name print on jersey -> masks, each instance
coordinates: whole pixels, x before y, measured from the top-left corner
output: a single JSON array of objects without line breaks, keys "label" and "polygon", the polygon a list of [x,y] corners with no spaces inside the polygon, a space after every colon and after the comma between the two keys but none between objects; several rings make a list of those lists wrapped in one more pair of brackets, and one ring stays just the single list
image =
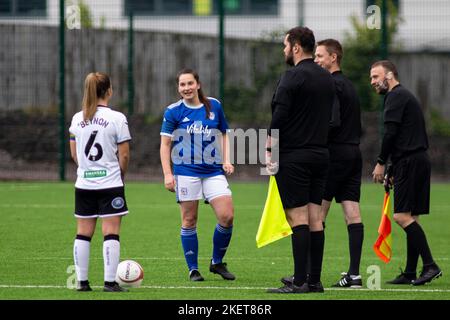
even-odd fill
[{"label": "name print on jersey", "polygon": [[72,137],[71,140],[76,142],[76,154],[78,162],[76,188],[92,190],[102,188],[106,189],[111,188],[122,187],[123,183],[120,165],[118,159],[118,145],[131,140],[127,119],[125,115],[106,106],[99,105],[94,116],[89,120],[85,121],[83,111],[79,111],[73,116],[69,130]]},{"label": "name print on jersey", "polygon": [[99,125],[105,128],[109,125],[109,123],[106,119],[94,117],[91,121],[87,120],[82,121],[78,123],[78,127],[79,125],[82,129],[83,128],[90,125]]}]

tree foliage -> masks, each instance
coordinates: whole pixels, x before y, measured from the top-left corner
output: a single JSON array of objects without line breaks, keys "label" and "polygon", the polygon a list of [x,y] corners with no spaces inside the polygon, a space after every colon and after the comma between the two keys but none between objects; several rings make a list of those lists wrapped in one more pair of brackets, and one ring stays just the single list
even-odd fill
[{"label": "tree foliage", "polygon": [[[370,84],[369,73],[372,63],[380,59],[380,55],[382,43],[381,29],[369,29],[365,20],[361,21],[355,16],[350,16],[353,32],[346,32],[344,42],[343,40],[344,56],[342,63],[342,70],[346,75],[355,85],[360,101],[362,110],[369,111],[374,111],[379,109],[380,101],[380,96],[376,94]],[[397,9],[392,1],[388,1],[388,8],[389,14],[387,18],[388,41],[387,46],[392,49],[393,40],[397,31],[400,20],[397,13]],[[377,1],[377,5],[381,6],[381,1]]]}]

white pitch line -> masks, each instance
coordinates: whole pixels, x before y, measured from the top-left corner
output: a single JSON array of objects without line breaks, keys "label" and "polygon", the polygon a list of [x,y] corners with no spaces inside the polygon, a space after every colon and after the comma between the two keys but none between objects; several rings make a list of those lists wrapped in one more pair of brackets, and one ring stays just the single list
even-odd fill
[{"label": "white pitch line", "polygon": [[[278,261],[291,260],[292,258],[290,255],[285,257],[230,257],[226,260],[235,261],[248,261],[271,260]],[[125,257],[122,259],[135,260],[144,260],[179,261],[183,261],[186,259],[183,257]],[[10,260],[73,260],[73,257],[11,257]],[[328,257],[324,256],[324,260],[348,260],[348,257]],[[445,258],[434,258],[435,261],[449,261],[450,258],[443,257]],[[364,258],[366,260],[375,261],[379,261],[379,258],[375,257]],[[91,257],[90,260],[103,260],[103,257]],[[210,260],[212,257],[198,257],[199,260]],[[390,260],[403,260],[403,258],[398,257],[394,257]]]},{"label": "white pitch line", "polygon": [[17,288],[34,289],[38,289],[42,288],[47,289],[58,289],[67,288],[66,286],[54,285],[0,285],[0,288]]},{"label": "white pitch line", "polygon": [[[195,289],[228,290],[267,290],[267,287],[232,287],[210,286],[193,287],[189,286],[141,286],[141,288],[150,289]],[[450,290],[444,289],[409,289],[411,290],[405,289],[383,289],[375,290],[364,288],[356,289],[334,288],[325,288],[325,290],[330,291],[339,291],[356,292],[360,291],[381,292],[385,291],[400,292],[449,292],[450,294]]]},{"label": "white pitch line", "polygon": [[[132,288],[131,290],[151,289],[174,290],[180,289],[193,290],[237,290],[235,291],[244,290],[267,290],[269,287],[233,287],[211,286],[142,286],[138,288]],[[325,288],[326,291],[335,291],[354,292],[356,293],[360,291],[377,292],[415,292],[438,293],[450,293],[450,289],[381,289],[375,290],[363,288],[358,289],[332,288]],[[30,289],[68,289],[67,286],[57,285],[10,285],[0,284],[0,288],[7,288]],[[104,287],[100,286],[90,286],[93,288],[99,289]]]}]

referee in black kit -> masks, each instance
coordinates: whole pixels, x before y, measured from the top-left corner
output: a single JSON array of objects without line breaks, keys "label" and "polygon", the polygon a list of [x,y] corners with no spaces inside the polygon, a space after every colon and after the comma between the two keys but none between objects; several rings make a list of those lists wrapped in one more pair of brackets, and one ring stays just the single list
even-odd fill
[{"label": "referee in black kit", "polygon": [[[394,221],[403,228],[407,237],[407,260],[405,270],[396,278],[387,283],[392,284],[405,284],[422,285],[441,276],[442,272],[433,259],[424,231],[418,223],[418,215],[429,214],[431,164],[427,153],[428,143],[424,118],[419,102],[410,92],[399,83],[397,70],[393,62],[383,60],[374,63],[371,67],[370,74],[371,84],[379,94],[385,94],[384,103],[384,134],[380,153],[373,174],[373,181],[383,183],[386,163],[390,157],[393,169],[394,203]],[[421,274],[416,279],[416,271],[419,255],[422,257],[423,267]]]},{"label": "referee in black kit", "polygon": [[330,128],[329,137],[330,166],[325,191],[322,202],[321,215],[324,223],[330,208],[331,203],[334,197],[336,202],[341,204],[343,210],[348,232],[350,262],[348,271],[342,273],[341,278],[333,287],[358,288],[362,287],[362,279],[360,273],[360,264],[364,234],[364,227],[362,222],[359,203],[361,186],[362,170],[362,158],[359,146],[361,133],[361,116],[359,99],[356,91],[352,83],[342,72],[340,66],[343,55],[342,45],[336,39],[325,39],[317,43],[315,54],[315,62],[330,72],[335,82],[337,101],[337,107],[333,109],[338,111],[334,125]]},{"label": "referee in black kit", "polygon": [[[324,234],[320,210],[327,174],[329,158],[327,143],[331,113],[335,92],[333,80],[331,74],[316,64],[312,56],[315,45],[314,33],[306,27],[295,27],[287,32],[284,41],[284,51],[286,63],[294,67],[285,72],[281,78],[272,101],[272,118],[270,130],[279,129],[279,141],[270,136],[266,158],[268,171],[274,173],[287,220],[292,229],[292,246],[294,262],[294,283],[275,289],[268,289],[269,293],[295,293],[324,292],[323,286],[320,281],[324,244]],[[279,148],[279,164],[271,162],[271,150],[275,147]],[[307,280],[307,261],[309,247],[311,271]]]}]

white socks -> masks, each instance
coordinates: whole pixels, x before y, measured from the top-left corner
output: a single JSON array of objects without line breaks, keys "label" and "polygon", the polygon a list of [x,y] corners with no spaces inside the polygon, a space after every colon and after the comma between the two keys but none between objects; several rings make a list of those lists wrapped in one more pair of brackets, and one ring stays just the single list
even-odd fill
[{"label": "white socks", "polygon": [[[103,248],[104,270],[104,281],[109,282],[114,282],[117,270],[117,267],[120,261],[120,243],[118,235],[108,235],[104,237]],[[91,238],[81,235],[77,235],[74,242],[73,253],[76,273],[78,281],[87,281],[88,279],[89,260],[90,252],[90,244]]]},{"label": "white socks", "polygon": [[115,280],[118,265],[120,261],[120,243],[118,235],[108,235],[104,237],[103,249],[104,267],[104,282],[114,282]]},{"label": "white socks", "polygon": [[90,242],[91,238],[81,235],[77,235],[74,244],[73,251],[75,267],[78,282],[79,281],[84,281],[88,280],[89,257],[90,253]]}]

